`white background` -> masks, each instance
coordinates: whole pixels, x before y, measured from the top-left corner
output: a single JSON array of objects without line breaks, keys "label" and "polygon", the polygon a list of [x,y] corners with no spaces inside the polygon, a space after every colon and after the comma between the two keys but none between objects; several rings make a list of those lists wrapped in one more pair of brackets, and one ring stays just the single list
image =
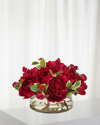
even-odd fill
[{"label": "white background", "polygon": [[88,78],[87,82],[88,88],[85,96],[77,95],[79,96],[73,96],[73,101],[92,99],[96,98],[100,98],[100,0],[0,0],[0,109],[14,108],[19,107],[24,107],[29,105],[29,99],[23,101],[22,97],[18,96],[18,92],[12,87],[12,83],[18,80],[22,74],[22,67],[25,66],[28,68],[32,68],[31,62],[36,61],[41,57],[45,58],[46,61],[55,60],[59,57],[63,63],[67,65],[72,64],[79,66],[79,73],[85,73]]}]

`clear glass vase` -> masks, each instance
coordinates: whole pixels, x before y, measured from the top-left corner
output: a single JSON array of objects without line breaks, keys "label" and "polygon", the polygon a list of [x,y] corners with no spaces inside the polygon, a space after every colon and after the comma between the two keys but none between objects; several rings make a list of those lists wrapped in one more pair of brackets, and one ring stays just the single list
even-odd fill
[{"label": "clear glass vase", "polygon": [[72,98],[69,97],[60,102],[50,102],[45,98],[41,100],[42,99],[37,99],[36,96],[32,96],[30,99],[30,108],[36,111],[44,113],[57,113],[64,112],[70,110],[73,106],[73,102]]}]

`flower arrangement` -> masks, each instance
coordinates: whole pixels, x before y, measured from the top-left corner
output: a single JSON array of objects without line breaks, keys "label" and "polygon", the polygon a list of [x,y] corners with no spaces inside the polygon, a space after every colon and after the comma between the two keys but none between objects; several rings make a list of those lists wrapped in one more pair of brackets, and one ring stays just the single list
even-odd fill
[{"label": "flower arrangement", "polygon": [[78,70],[78,66],[73,66],[75,65],[71,64],[68,66],[66,66],[63,62],[62,64],[59,57],[56,61],[51,61],[45,62],[44,58],[40,58],[38,62],[36,61],[32,62],[32,65],[36,65],[37,66],[31,69],[28,69],[25,67],[22,68],[23,72],[23,73],[18,82],[15,82],[12,84],[15,89],[18,90],[20,96],[23,96],[25,100],[26,99],[30,98],[35,95],[36,97],[37,98],[41,100],[45,98],[50,102],[60,102],[64,100],[64,99],[68,97],[72,97],[72,94],[77,95],[77,94],[84,95],[86,94],[85,90],[87,89],[87,86],[85,82],[87,79],[86,75],[84,74],[80,74],[75,70]]}]

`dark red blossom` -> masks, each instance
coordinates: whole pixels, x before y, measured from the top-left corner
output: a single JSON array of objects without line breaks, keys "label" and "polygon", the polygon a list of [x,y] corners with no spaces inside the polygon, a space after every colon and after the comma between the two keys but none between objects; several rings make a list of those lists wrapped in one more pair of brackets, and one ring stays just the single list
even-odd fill
[{"label": "dark red blossom", "polygon": [[61,71],[61,70],[64,65],[65,64],[60,63],[60,59],[59,58],[55,61],[49,61],[46,63],[46,67],[52,71],[54,73],[59,72],[57,71]]},{"label": "dark red blossom", "polygon": [[24,99],[30,98],[31,96],[35,95],[35,92],[31,91],[30,86],[31,85],[35,85],[33,84],[38,82],[37,72],[38,74],[38,70],[36,67],[30,70],[28,68],[27,71],[24,72],[22,77],[20,78],[19,83],[23,78],[24,80],[20,89],[19,90],[19,94],[20,96],[24,96]]},{"label": "dark red blossom", "polygon": [[54,78],[49,81],[49,86],[46,94],[50,96],[46,98],[51,102],[59,102],[66,98],[68,91],[67,93],[66,82],[64,82],[64,80],[60,78]]},{"label": "dark red blossom", "polygon": [[[84,74],[79,74],[75,71],[78,70],[78,66],[71,64],[67,67],[65,64],[60,61],[60,58],[59,58],[54,61],[50,61],[46,62],[46,67],[42,67],[39,69],[35,67],[31,69],[29,69],[24,66],[22,69],[23,73],[19,81],[18,87],[19,95],[24,97],[24,99],[29,98],[34,95],[36,95],[38,99],[42,99],[45,98],[45,94],[48,95],[47,99],[51,102],[58,102],[63,101],[66,97],[68,93],[67,86],[66,88],[66,83],[70,80],[72,82],[72,86],[76,81],[81,81],[81,85],[80,86],[77,90],[78,90],[80,95],[84,95],[86,94],[85,90],[87,89],[87,86],[85,82],[87,80],[87,76]],[[30,86],[31,85],[35,85],[35,83],[38,83],[37,89],[40,90],[42,91],[36,92],[31,91]],[[45,93],[41,93],[46,89],[44,85],[41,84],[49,84],[47,91]],[[14,82],[12,85],[14,86],[12,87],[17,87],[16,86],[18,82]],[[62,72],[58,75],[55,73],[59,72],[60,71]],[[44,58],[42,58],[37,59],[40,60]],[[50,71],[51,69],[51,73]]]},{"label": "dark red blossom", "polygon": [[29,80],[24,80],[22,86],[19,90],[19,94],[20,96],[24,96],[24,99],[30,98],[31,96],[35,95],[35,92],[31,91],[30,86],[30,82],[27,81]]},{"label": "dark red blossom", "polygon": [[50,73],[48,68],[46,67],[41,67],[41,68],[38,72],[38,80],[41,84],[46,83],[48,82],[46,81],[49,81],[52,77]]}]

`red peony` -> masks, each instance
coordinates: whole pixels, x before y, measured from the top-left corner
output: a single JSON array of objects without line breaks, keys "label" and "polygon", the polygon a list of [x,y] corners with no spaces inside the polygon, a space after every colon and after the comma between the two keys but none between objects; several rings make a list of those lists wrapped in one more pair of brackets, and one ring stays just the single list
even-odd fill
[{"label": "red peony", "polygon": [[50,73],[48,68],[46,67],[41,67],[41,68],[38,72],[38,79],[41,84],[46,83],[48,83],[46,82],[52,78],[52,77]]},{"label": "red peony", "polygon": [[46,63],[46,67],[52,71],[54,73],[58,72],[59,70],[60,72],[64,64],[60,63],[60,59],[59,58],[55,61],[50,61]]},{"label": "red peony", "polygon": [[22,86],[19,90],[19,94],[20,96],[24,96],[24,99],[30,98],[31,96],[35,95],[35,92],[31,91],[30,86],[29,87],[30,82],[28,80],[24,80]]},{"label": "red peony", "polygon": [[59,102],[66,98],[68,92],[67,91],[66,82],[63,81],[65,80],[58,78],[54,78],[50,80],[49,83],[49,87],[46,94],[50,96],[47,98],[50,102]]},{"label": "red peony", "polygon": [[24,99],[30,98],[31,96],[35,95],[35,92],[31,91],[30,86],[30,85],[34,85],[34,83],[38,82],[37,73],[38,73],[38,69],[36,67],[30,70],[24,67],[23,68],[24,72],[22,77],[21,77],[19,81],[21,81],[23,78],[24,80],[22,84],[22,86],[19,90],[19,94],[20,96],[24,96]]},{"label": "red peony", "polygon": [[35,95],[35,92],[31,91],[30,88],[31,87],[25,87],[23,85],[21,89],[19,89],[19,95],[24,97],[24,99],[30,98],[31,96]]}]

